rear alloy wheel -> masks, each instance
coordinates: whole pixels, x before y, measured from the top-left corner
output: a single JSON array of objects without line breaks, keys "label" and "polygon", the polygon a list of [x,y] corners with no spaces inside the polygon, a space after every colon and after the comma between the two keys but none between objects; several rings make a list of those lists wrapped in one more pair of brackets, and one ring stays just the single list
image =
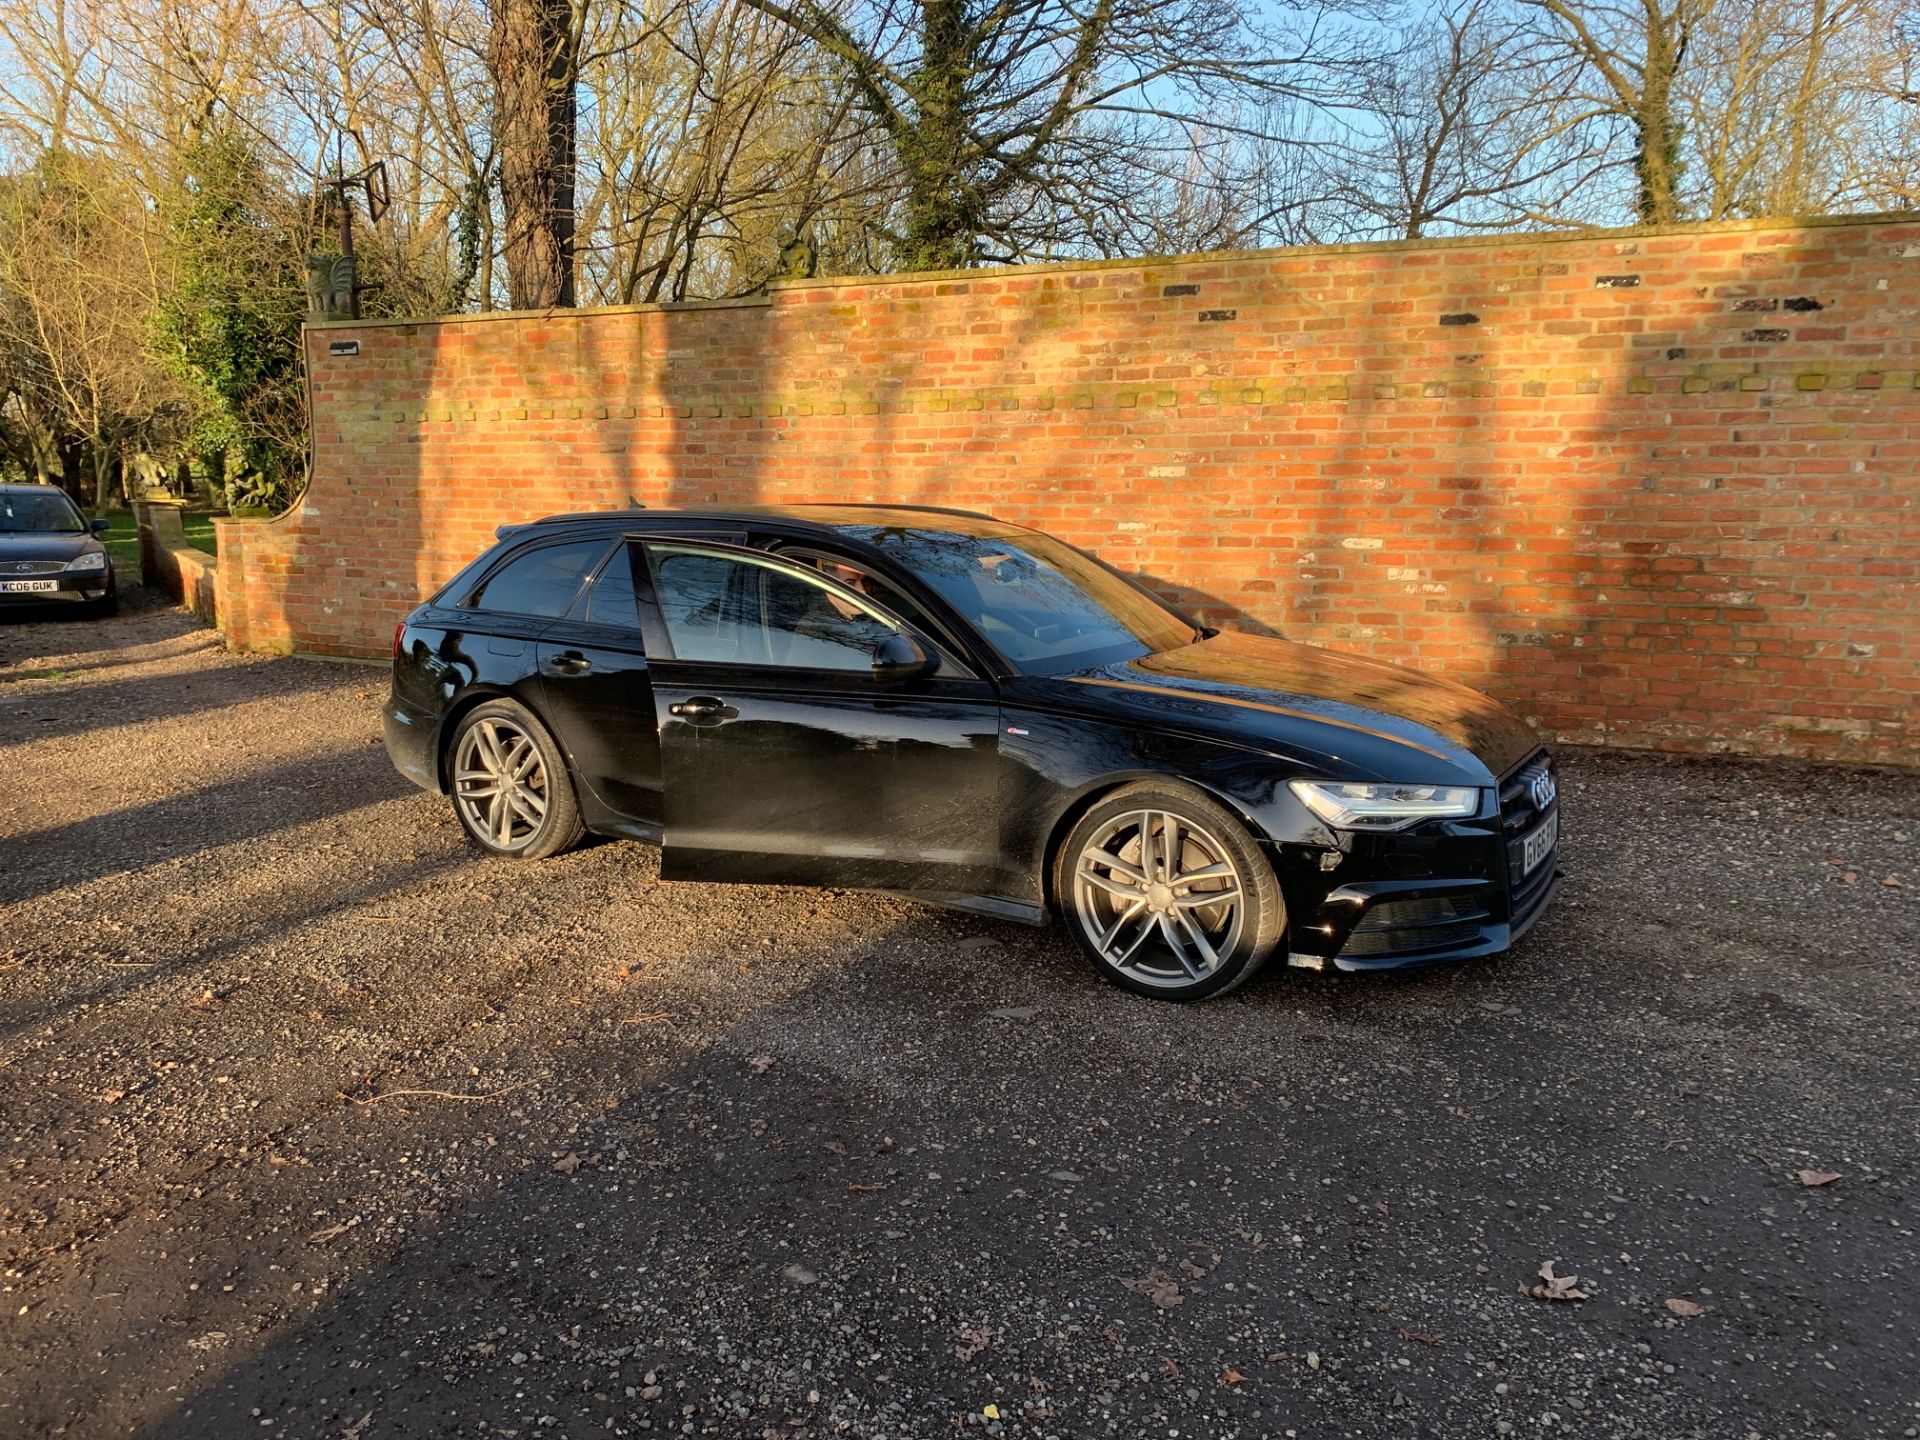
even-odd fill
[{"label": "rear alloy wheel", "polygon": [[584,833],[576,801],[562,757],[548,732],[530,712],[511,700],[490,701],[464,716],[453,742],[449,782],[456,815],[471,838],[491,855],[517,859],[544,859],[572,847]]},{"label": "rear alloy wheel", "polygon": [[1235,817],[1210,799],[1174,786],[1149,782],[1127,787],[1099,803],[1077,824],[1062,848],[1057,890],[1078,943],[1102,976],[1134,992],[1168,1000],[1190,1001],[1220,996],[1251,977],[1277,948],[1284,932],[1284,904],[1270,865]]}]

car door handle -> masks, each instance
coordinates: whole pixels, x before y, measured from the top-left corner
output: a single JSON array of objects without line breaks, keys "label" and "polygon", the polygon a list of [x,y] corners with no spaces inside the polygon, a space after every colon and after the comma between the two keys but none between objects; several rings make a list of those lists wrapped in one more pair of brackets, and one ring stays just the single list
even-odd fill
[{"label": "car door handle", "polygon": [[735,718],[739,713],[736,707],[726,704],[717,697],[699,696],[670,705],[669,713],[696,723],[708,723]]},{"label": "car door handle", "polygon": [[569,650],[550,657],[548,663],[551,669],[557,673],[565,675],[583,674],[590,670],[592,662],[579,652]]}]

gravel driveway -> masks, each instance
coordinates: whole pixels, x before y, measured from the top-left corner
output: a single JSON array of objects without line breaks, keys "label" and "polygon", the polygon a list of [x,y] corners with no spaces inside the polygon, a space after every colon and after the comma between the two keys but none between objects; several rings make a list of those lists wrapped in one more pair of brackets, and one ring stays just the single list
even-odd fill
[{"label": "gravel driveway", "polygon": [[[1565,756],[1568,887],[1517,956],[1399,978],[1270,973],[1224,1002],[1186,1009],[1132,999],[1095,981],[1062,937],[854,893],[661,885],[647,848],[610,842],[527,868],[478,859],[442,802],[401,782],[377,745],[381,670],[225,654],[187,618],[136,597],[118,621],[0,626],[0,1135],[0,1435],[297,1436],[1057,1436],[1911,1436],[1920,1433],[1920,781],[1910,776],[1578,753]],[[1547,1260],[1586,1300],[1528,1299]]]}]

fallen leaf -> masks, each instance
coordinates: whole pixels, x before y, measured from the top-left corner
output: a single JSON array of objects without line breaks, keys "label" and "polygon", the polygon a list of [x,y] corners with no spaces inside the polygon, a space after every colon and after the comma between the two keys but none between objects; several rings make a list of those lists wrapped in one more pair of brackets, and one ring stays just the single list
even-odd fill
[{"label": "fallen leaf", "polygon": [[1440,1346],[1441,1342],[1433,1336],[1420,1332],[1411,1331],[1401,1326],[1398,1330],[1399,1337],[1403,1340],[1434,1347]]},{"label": "fallen leaf", "polygon": [[998,1420],[1000,1417],[1000,1412],[996,1404],[989,1403],[982,1407],[982,1414],[985,1419],[990,1420]]},{"label": "fallen leaf", "polygon": [[1548,1260],[1541,1265],[1539,1272],[1539,1283],[1522,1290],[1523,1295],[1540,1301],[1583,1301],[1591,1297],[1589,1292],[1578,1289],[1578,1275],[1559,1276],[1554,1273],[1554,1261]]},{"label": "fallen leaf", "polygon": [[1666,1308],[1675,1316],[1681,1318],[1696,1318],[1705,1314],[1705,1308],[1685,1298],[1670,1298],[1665,1301]]},{"label": "fallen leaf", "polygon": [[749,1069],[756,1074],[763,1074],[775,1064],[774,1058],[768,1054],[753,1058],[749,1063]]},{"label": "fallen leaf", "polygon": [[969,1329],[961,1331],[961,1342],[955,1348],[956,1357],[963,1361],[968,1361],[990,1346],[991,1332],[985,1329]]},{"label": "fallen leaf", "polygon": [[1228,1385],[1236,1385],[1245,1383],[1247,1376],[1231,1368],[1224,1368],[1220,1375],[1221,1382]]},{"label": "fallen leaf", "polygon": [[849,1193],[859,1194],[880,1193],[888,1189],[888,1185],[866,1185],[854,1183],[848,1186]]},{"label": "fallen leaf", "polygon": [[576,1152],[570,1151],[551,1165],[552,1172],[566,1174],[573,1174],[581,1167],[581,1159]]},{"label": "fallen leaf", "polygon": [[1794,1173],[1803,1187],[1814,1188],[1829,1186],[1842,1177],[1840,1172],[1831,1172],[1809,1169],[1801,1169]]},{"label": "fallen leaf", "polygon": [[847,1152],[845,1144],[838,1140],[831,1140],[823,1143],[823,1148],[831,1153],[844,1156]]},{"label": "fallen leaf", "polygon": [[1161,1356],[1161,1363],[1171,1376],[1178,1377],[1181,1372],[1178,1362],[1169,1356]]},{"label": "fallen leaf", "polygon": [[1148,1299],[1157,1307],[1164,1310],[1169,1310],[1183,1303],[1184,1298],[1180,1293],[1177,1283],[1163,1271],[1156,1268],[1149,1271],[1145,1277],[1138,1279],[1123,1279],[1120,1283],[1126,1288]]},{"label": "fallen leaf", "polygon": [[1899,875],[1896,873],[1885,876],[1882,881],[1883,886],[1895,888],[1903,888],[1903,882]]},{"label": "fallen leaf", "polygon": [[1840,877],[1841,883],[1851,886],[1856,884],[1858,879],[1858,873],[1850,870],[1843,873]]},{"label": "fallen leaf", "polygon": [[103,1092],[100,1096],[101,1103],[108,1105],[116,1104],[124,1097],[126,1092],[122,1089],[111,1089]]}]

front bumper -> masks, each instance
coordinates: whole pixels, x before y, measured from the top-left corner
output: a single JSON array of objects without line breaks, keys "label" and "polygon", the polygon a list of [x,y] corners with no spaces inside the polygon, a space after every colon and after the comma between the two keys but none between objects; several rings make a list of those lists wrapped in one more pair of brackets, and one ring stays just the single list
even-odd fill
[{"label": "front bumper", "polygon": [[110,570],[76,575],[60,574],[42,577],[22,577],[0,576],[0,582],[13,579],[49,579],[55,582],[54,589],[21,591],[0,589],[0,606],[9,609],[27,609],[37,607],[67,606],[96,603],[106,598],[114,588],[113,576]]},{"label": "front bumper", "polygon": [[1291,854],[1280,872],[1289,910],[1288,963],[1299,967],[1365,971],[1410,968],[1494,954],[1507,950],[1541,918],[1562,881],[1557,842],[1529,868],[1524,865],[1527,838],[1560,818],[1557,796],[1536,810],[1516,780],[1553,764],[1539,751],[1503,780],[1496,803],[1471,821],[1433,823],[1390,835],[1349,834],[1332,870],[1321,869],[1327,850]]}]

